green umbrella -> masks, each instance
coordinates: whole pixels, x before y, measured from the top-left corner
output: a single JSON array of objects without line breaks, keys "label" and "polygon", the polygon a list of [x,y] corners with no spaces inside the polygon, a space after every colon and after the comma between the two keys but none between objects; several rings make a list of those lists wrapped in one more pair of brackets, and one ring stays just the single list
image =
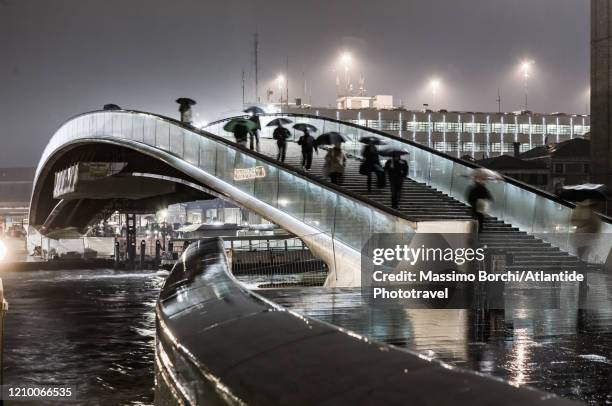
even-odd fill
[{"label": "green umbrella", "polygon": [[226,131],[234,133],[236,127],[241,125],[242,126],[246,127],[249,131],[256,129],[257,129],[257,124],[254,122],[248,119],[242,118],[234,118],[224,125],[223,129]]}]

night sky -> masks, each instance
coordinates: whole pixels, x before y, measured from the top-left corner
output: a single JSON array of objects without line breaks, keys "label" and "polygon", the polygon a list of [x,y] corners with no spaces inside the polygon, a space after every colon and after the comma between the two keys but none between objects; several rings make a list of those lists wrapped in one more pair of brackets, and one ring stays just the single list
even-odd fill
[{"label": "night sky", "polygon": [[521,59],[535,60],[529,91],[529,109],[542,112],[585,113],[589,83],[589,0],[0,0],[0,167],[35,166],[49,137],[68,117],[114,103],[124,107],[177,116],[174,98],[185,96],[198,100],[195,121],[211,120],[238,108],[242,100],[241,73],[245,69],[247,99],[253,99],[253,32],[260,32],[260,97],[265,100],[266,88],[273,88],[278,99],[274,78],[284,71],[287,56],[289,59],[289,98],[303,97],[307,103],[312,89],[312,104],[329,105],[335,101],[335,69],[341,51],[347,50],[353,55],[352,76],[356,79],[363,73],[368,94],[393,94],[396,104],[401,100],[408,109],[432,102],[428,84],[432,77],[441,79],[437,107],[451,110],[497,111],[497,88],[501,90],[502,110],[520,110],[523,102],[523,82],[519,70]]}]

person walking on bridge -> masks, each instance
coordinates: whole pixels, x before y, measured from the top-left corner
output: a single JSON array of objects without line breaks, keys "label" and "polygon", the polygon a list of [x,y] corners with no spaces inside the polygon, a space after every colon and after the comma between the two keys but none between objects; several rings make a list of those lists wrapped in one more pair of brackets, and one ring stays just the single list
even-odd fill
[{"label": "person walking on bridge", "polygon": [[273,132],[273,139],[275,139],[278,147],[277,160],[284,163],[285,162],[287,146],[287,140],[290,136],[289,130],[280,123],[276,127]]},{"label": "person walking on bridge", "polygon": [[238,124],[234,127],[233,132],[236,143],[241,146],[246,147],[249,130],[247,126],[242,124]]},{"label": "person walking on bridge", "polygon": [[261,130],[261,125],[259,115],[254,114],[248,119],[255,124],[255,128],[249,131],[249,149],[252,150],[260,151],[259,131]]},{"label": "person walking on bridge", "polygon": [[360,166],[359,170],[361,174],[367,176],[367,191],[372,192],[372,174],[374,173],[377,178],[377,187],[380,188],[384,187],[385,180],[384,171],[381,165],[379,152],[377,146],[372,143],[367,143],[364,147],[361,154],[364,160]]},{"label": "person walking on bridge", "polygon": [[344,173],[347,159],[346,156],[342,150],[340,142],[338,142],[327,152],[323,169],[323,176],[329,176],[332,183],[338,185],[340,184],[340,180]]},{"label": "person walking on bridge", "polygon": [[302,156],[302,167],[307,170],[310,170],[312,164],[313,152],[318,153],[317,144],[316,146],[315,138],[310,134],[311,128],[309,127],[315,127],[308,125],[303,125],[297,124],[293,127],[304,132],[304,135],[299,138],[297,143],[301,146]]},{"label": "person walking on bridge", "polygon": [[484,218],[487,211],[489,202],[493,200],[490,192],[484,184],[487,179],[487,171],[476,169],[473,174],[473,183],[468,190],[467,196],[467,200],[472,209],[472,213],[478,222],[478,233],[482,233]]},{"label": "person walking on bridge", "polygon": [[405,178],[408,176],[408,163],[400,157],[408,152],[406,152],[399,150],[394,150],[390,152],[392,158],[386,161],[384,169],[388,176],[391,190],[391,204],[393,209],[398,209],[401,196],[401,192]]}]

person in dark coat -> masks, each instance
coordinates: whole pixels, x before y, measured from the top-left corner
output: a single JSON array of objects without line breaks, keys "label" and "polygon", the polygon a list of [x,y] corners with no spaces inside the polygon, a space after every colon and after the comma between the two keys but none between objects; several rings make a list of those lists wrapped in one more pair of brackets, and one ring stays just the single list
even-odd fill
[{"label": "person in dark coat", "polygon": [[404,181],[408,174],[408,164],[405,160],[401,159],[401,153],[397,153],[393,154],[392,158],[387,161],[384,168],[389,180],[392,195],[391,200],[392,208],[397,209],[399,208],[399,203],[401,196],[401,191]]},{"label": "person in dark coat", "polygon": [[486,201],[491,201],[492,197],[489,191],[484,184],[485,179],[481,177],[477,174],[474,178],[474,182],[468,190],[467,197],[468,204],[471,206],[473,215],[478,220],[478,233],[482,232],[484,217],[486,210]]},{"label": "person in dark coat", "polygon": [[308,171],[311,167],[313,155],[313,152],[318,152],[314,137],[311,136],[308,130],[304,130],[304,135],[300,137],[297,143],[301,146],[302,154],[302,166]]},{"label": "person in dark coat", "polygon": [[240,145],[244,147],[246,147],[247,143],[247,139],[249,134],[249,131],[247,127],[239,124],[234,127],[234,131],[233,132],[236,142]]},{"label": "person in dark coat", "polygon": [[273,137],[276,141],[278,149],[277,158],[280,162],[285,162],[286,153],[287,145],[287,140],[290,136],[290,133],[288,129],[279,124],[275,129],[273,133]]},{"label": "person in dark coat", "polygon": [[381,188],[381,183],[384,184],[384,171],[381,165],[380,160],[379,153],[376,145],[372,144],[368,144],[364,146],[361,154],[364,159],[360,167],[360,173],[367,176],[367,188],[368,192],[371,192],[372,176],[373,172],[377,177],[377,183]]},{"label": "person in dark coat", "polygon": [[256,124],[256,128],[250,131],[249,134],[249,139],[250,141],[249,146],[250,150],[255,150],[259,152],[260,148],[259,139],[259,130],[261,129],[261,125],[260,120],[258,115],[254,114],[248,119],[251,121],[255,123]]}]

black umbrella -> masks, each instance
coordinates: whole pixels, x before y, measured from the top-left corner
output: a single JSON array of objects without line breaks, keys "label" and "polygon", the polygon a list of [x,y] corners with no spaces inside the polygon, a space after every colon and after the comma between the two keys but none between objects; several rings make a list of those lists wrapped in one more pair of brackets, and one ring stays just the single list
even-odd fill
[{"label": "black umbrella", "polygon": [[294,125],[293,128],[300,131],[304,131],[315,132],[319,130],[314,126],[310,124],[302,123],[298,123]]},{"label": "black umbrella", "polygon": [[196,101],[190,98],[178,98],[177,100],[176,98],[176,103],[180,104],[182,108],[183,105],[184,106],[188,107],[197,104]]},{"label": "black umbrella", "polygon": [[383,145],[387,144],[387,142],[379,138],[371,136],[365,136],[367,137],[362,137],[360,140],[361,143],[375,145]]},{"label": "black umbrella", "polygon": [[607,191],[606,186],[602,184],[582,184],[580,185],[564,186],[561,191],[559,195],[561,198],[572,201],[580,202],[588,199],[595,200],[606,200]]},{"label": "black umbrella", "polygon": [[398,154],[401,155],[406,155],[410,153],[407,150],[398,148],[389,148],[378,152],[382,156],[391,157]]},{"label": "black umbrella", "polygon": [[292,123],[292,121],[286,118],[278,118],[269,122],[266,126],[271,127],[275,126],[284,125]]},{"label": "black umbrella", "polygon": [[265,112],[263,109],[257,106],[251,106],[242,111],[256,115],[264,114]]},{"label": "black umbrella", "polygon": [[121,110],[121,107],[115,104],[111,104],[113,103],[109,104],[105,104],[103,108],[105,110],[111,110],[109,111],[117,110]]},{"label": "black umbrella", "polygon": [[338,143],[342,143],[346,141],[345,137],[340,134],[340,133],[332,131],[333,132],[327,132],[323,134],[320,135],[316,140],[316,145],[334,145]]}]

